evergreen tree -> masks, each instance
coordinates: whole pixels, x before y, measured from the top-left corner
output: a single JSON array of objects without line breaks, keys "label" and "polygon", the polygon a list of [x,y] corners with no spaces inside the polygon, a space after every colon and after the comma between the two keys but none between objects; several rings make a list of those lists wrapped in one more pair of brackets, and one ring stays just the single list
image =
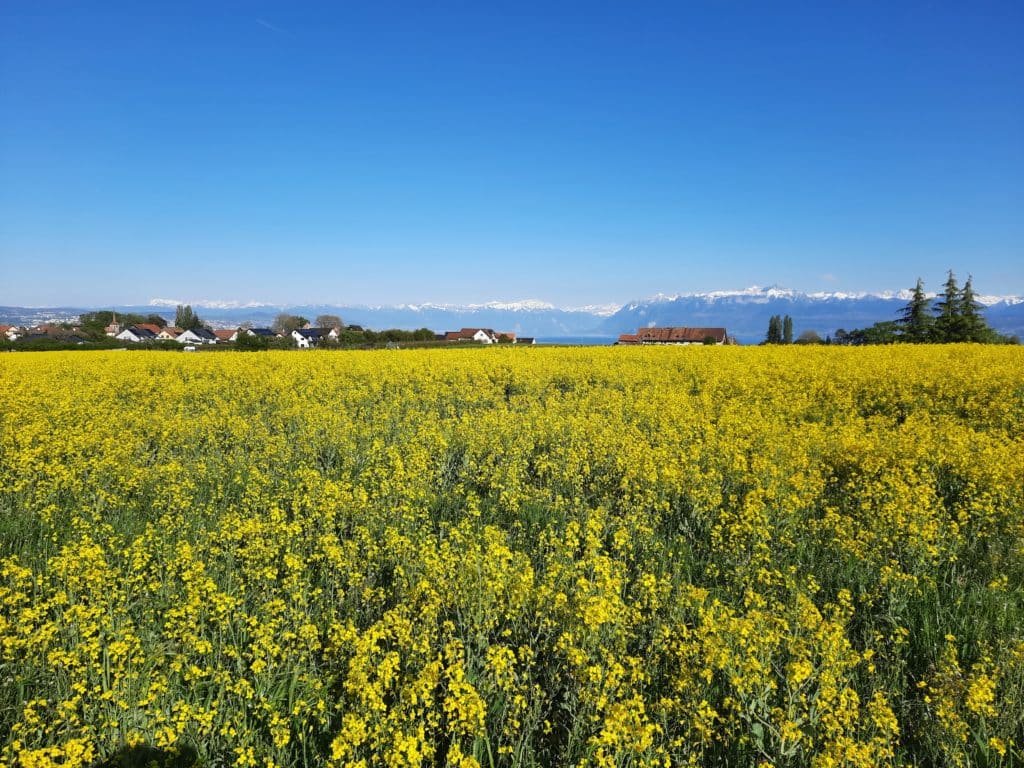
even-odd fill
[{"label": "evergreen tree", "polygon": [[919,277],[910,300],[906,307],[902,310],[899,321],[902,329],[902,335],[905,340],[914,343],[924,343],[931,338],[933,319],[929,312],[929,307],[931,300],[926,297],[923,286],[923,282]]},{"label": "evergreen tree", "polygon": [[769,321],[766,339],[767,344],[779,344],[782,340],[782,323],[780,315],[773,315]]},{"label": "evergreen tree", "polygon": [[953,270],[949,270],[942,296],[936,302],[934,308],[937,314],[934,326],[934,340],[940,343],[956,342],[964,340],[960,311],[961,295]]},{"label": "evergreen tree", "polygon": [[987,343],[994,341],[996,335],[987,324],[982,314],[983,306],[977,302],[972,283],[972,276],[969,276],[960,294],[958,305],[962,332],[964,341]]},{"label": "evergreen tree", "polygon": [[788,315],[786,315],[783,321],[783,334],[782,343],[787,344],[793,344],[793,325],[792,318]]}]

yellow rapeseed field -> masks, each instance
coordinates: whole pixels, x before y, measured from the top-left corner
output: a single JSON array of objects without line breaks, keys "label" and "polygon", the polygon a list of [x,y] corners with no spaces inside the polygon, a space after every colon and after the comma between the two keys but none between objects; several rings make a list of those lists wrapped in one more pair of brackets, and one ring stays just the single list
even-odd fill
[{"label": "yellow rapeseed field", "polygon": [[0,360],[0,765],[74,767],[142,755],[174,765],[341,766],[1009,766],[1024,759],[1024,351],[1009,346],[884,347],[494,349],[181,355],[155,352],[5,354]]}]

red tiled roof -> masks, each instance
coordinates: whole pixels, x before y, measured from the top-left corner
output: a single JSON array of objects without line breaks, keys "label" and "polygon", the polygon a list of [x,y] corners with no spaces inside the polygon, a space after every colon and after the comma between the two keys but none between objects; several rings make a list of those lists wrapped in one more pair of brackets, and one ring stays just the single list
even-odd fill
[{"label": "red tiled roof", "polygon": [[154,334],[154,335],[158,335],[163,329],[159,326],[155,324],[149,323],[142,323],[140,324],[136,324],[134,327],[148,330]]},{"label": "red tiled roof", "polygon": [[621,334],[618,338],[618,344],[638,344],[640,340],[639,334]]},{"label": "red tiled roof", "polygon": [[701,343],[710,336],[716,343],[723,343],[726,338],[726,328],[660,327],[638,329],[637,336],[641,342],[670,343]]},{"label": "red tiled roof", "polygon": [[214,330],[214,333],[217,338],[221,340],[228,340],[238,331],[231,329],[222,329],[218,330]]}]

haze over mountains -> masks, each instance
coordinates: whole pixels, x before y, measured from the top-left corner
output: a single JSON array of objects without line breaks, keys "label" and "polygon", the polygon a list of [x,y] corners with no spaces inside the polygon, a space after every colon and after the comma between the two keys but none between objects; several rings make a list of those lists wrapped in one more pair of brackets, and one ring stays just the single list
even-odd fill
[{"label": "haze over mountains", "polygon": [[[796,333],[813,329],[823,337],[841,328],[849,330],[896,318],[908,300],[908,292],[860,293],[805,293],[775,286],[766,288],[754,287],[741,290],[656,296],[619,305],[601,305],[565,308],[534,300],[458,305],[428,303],[387,306],[329,305],[274,305],[257,302],[153,300],[146,304],[113,307],[119,311],[144,313],[157,312],[173,320],[175,305],[189,302],[206,322],[224,328],[248,321],[256,325],[270,325],[280,311],[312,318],[320,314],[339,314],[346,323],[377,329],[426,327],[439,332],[464,327],[487,327],[535,337],[614,336],[650,325],[723,326],[742,343],[755,343],[763,339],[771,315],[791,315]],[[1001,333],[1024,335],[1024,296],[980,296],[989,325]],[[72,320],[79,312],[112,307],[65,307],[29,308],[0,306],[0,322],[26,325],[52,320]]]}]

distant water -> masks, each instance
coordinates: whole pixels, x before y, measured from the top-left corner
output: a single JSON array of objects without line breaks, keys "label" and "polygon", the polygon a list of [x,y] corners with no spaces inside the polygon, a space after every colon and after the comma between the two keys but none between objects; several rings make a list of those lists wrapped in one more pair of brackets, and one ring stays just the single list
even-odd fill
[{"label": "distant water", "polygon": [[611,345],[618,339],[614,336],[564,336],[562,337],[537,337],[535,342],[539,345],[543,344],[552,345],[579,345],[588,346]]}]

